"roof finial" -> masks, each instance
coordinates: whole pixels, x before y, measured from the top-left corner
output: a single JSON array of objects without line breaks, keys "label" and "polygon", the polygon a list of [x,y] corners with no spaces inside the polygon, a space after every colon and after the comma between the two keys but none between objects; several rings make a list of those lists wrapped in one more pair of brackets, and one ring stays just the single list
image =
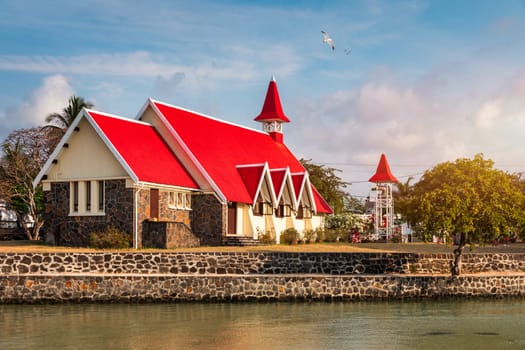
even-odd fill
[{"label": "roof finial", "polygon": [[271,81],[276,82],[275,76],[276,75],[272,74],[272,78]]}]

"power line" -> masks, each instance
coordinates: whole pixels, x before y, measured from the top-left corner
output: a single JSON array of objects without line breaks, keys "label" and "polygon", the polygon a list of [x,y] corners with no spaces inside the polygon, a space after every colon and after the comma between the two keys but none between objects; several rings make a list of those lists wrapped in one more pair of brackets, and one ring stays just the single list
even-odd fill
[{"label": "power line", "polygon": [[[409,175],[396,176],[396,178],[407,178],[412,177],[419,176],[424,174],[424,172],[420,172],[422,173],[409,174]],[[360,183],[367,183],[370,181],[366,180],[361,180],[359,181],[350,181],[350,185]]]}]

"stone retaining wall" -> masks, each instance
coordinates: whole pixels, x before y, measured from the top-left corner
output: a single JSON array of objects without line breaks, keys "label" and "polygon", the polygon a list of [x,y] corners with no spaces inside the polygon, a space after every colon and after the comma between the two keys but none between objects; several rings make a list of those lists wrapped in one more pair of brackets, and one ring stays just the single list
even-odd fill
[{"label": "stone retaining wall", "polygon": [[356,301],[360,300],[456,297],[525,297],[525,276],[462,276],[455,278],[440,276],[411,276],[389,275],[362,276],[298,275],[213,275],[206,276],[175,275],[84,275],[80,276],[52,275],[13,275],[0,277],[0,303],[86,302],[124,302],[237,301]]},{"label": "stone retaining wall", "polygon": [[[525,296],[525,254],[465,254],[464,259],[464,276],[450,278],[448,268],[452,254],[320,253],[198,253],[164,252],[132,252],[110,253],[99,252],[65,253],[0,253],[0,303],[81,302],[210,301],[352,300],[454,297],[490,297]],[[465,275],[479,272],[491,272],[491,275]]]},{"label": "stone retaining wall", "polygon": [[[367,253],[295,253],[261,252],[233,253],[223,252],[197,253],[169,252],[128,252],[106,253],[102,252],[70,253],[0,253],[0,274],[11,274],[91,273],[112,274],[126,273],[141,274],[157,273],[164,274],[242,274],[317,274],[340,275],[367,274],[450,274],[449,265],[453,258],[452,254]],[[465,254],[463,258],[463,273],[500,272],[525,272],[525,254]]]}]

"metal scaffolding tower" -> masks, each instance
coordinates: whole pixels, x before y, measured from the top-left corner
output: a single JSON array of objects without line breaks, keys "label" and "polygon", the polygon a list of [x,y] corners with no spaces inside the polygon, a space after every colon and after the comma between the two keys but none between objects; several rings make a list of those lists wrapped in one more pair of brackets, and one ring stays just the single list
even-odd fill
[{"label": "metal scaffolding tower", "polygon": [[394,221],[394,206],[392,194],[392,185],[398,182],[397,178],[392,174],[387,160],[385,154],[382,154],[375,173],[369,180],[369,181],[377,184],[374,190],[375,194],[374,217],[374,239],[384,239],[388,240],[392,238]]}]

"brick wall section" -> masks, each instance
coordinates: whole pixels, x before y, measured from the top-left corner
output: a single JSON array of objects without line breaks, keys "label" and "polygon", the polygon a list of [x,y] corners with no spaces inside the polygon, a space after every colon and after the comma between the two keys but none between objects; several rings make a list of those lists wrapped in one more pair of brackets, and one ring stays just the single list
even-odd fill
[{"label": "brick wall section", "polygon": [[220,245],[222,242],[222,237],[226,235],[227,225],[227,206],[221,204],[215,196],[210,194],[204,195],[192,195],[191,228],[193,232],[201,241],[201,245]]},{"label": "brick wall section", "polygon": [[106,231],[111,226],[116,228],[131,235],[133,231],[133,189],[125,188],[125,180],[113,180],[109,181],[105,181],[105,216],[69,216],[69,182],[51,183],[51,191],[44,191],[45,207],[45,211],[44,218],[45,222],[44,231],[48,237],[45,239],[50,239],[58,245],[69,246],[87,246],[89,233],[97,231]]}]

